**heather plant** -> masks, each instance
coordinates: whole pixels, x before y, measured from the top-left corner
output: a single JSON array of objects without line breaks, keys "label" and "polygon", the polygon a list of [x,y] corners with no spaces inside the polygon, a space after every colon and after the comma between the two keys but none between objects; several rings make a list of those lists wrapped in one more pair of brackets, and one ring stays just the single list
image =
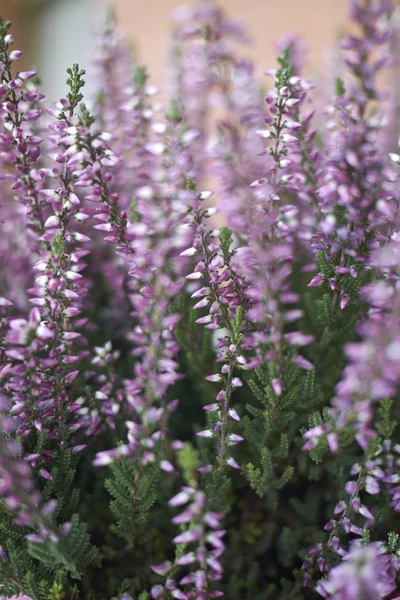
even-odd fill
[{"label": "heather plant", "polygon": [[322,115],[316,109],[328,91],[304,77],[305,52],[302,42],[291,35],[280,41],[276,67],[267,73],[273,84],[262,81],[242,51],[247,34],[211,1],[175,13],[169,99],[160,102],[148,71],[138,62],[110,12],[100,28],[93,72],[98,92],[85,99],[85,73],[77,64],[68,69],[65,97],[49,103],[35,71],[18,71],[19,50],[14,49],[10,23],[0,17],[0,231],[0,590],[5,598],[21,596],[34,600],[205,600],[223,596],[231,600],[371,600],[399,598],[400,421],[400,239],[397,81],[383,91],[386,67],[398,74],[399,13],[393,3],[379,0],[350,1],[351,32],[339,42],[344,63],[330,81],[330,100]]}]

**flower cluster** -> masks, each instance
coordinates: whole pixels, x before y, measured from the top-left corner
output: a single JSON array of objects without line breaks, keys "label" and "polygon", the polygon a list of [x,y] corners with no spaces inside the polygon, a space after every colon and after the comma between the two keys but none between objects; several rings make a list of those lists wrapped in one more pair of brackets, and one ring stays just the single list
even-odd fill
[{"label": "flower cluster", "polygon": [[396,570],[392,567],[390,557],[384,554],[378,544],[371,544],[367,547],[362,547],[354,543],[350,551],[344,558],[344,562],[331,570],[329,580],[321,582],[318,587],[318,591],[323,598],[331,598],[351,600],[355,600],[365,595],[369,598],[378,600],[389,595],[396,588],[395,579]]},{"label": "flower cluster", "polygon": [[[308,82],[303,42],[289,35],[278,43],[279,55],[265,94],[255,66],[241,53],[248,36],[213,2],[203,2],[175,13],[171,97],[163,104],[145,67],[138,64],[111,11],[101,27],[94,64],[97,93],[93,99],[83,98],[84,73],[77,64],[67,70],[66,96],[49,105],[34,71],[17,71],[21,52],[14,49],[9,23],[0,18],[0,590],[8,598],[24,595],[31,600],[174,600],[215,598],[273,600],[392,598],[399,595],[400,434],[398,400],[400,389],[400,242],[398,154],[392,137],[398,135],[397,88],[388,100],[381,90],[381,72],[391,62],[398,69],[398,12],[389,0],[350,1],[351,33],[341,40],[341,73]],[[332,97],[322,117],[318,112],[325,87]]]},{"label": "flower cluster", "polygon": [[[165,586],[159,585],[154,586],[151,591],[152,598],[159,599],[168,597],[168,593],[178,600],[188,600],[194,598],[201,600],[222,596],[222,592],[213,588],[213,582],[220,580],[223,570],[222,566],[218,559],[224,551],[225,547],[222,538],[226,532],[220,528],[223,514],[205,511],[206,499],[204,492],[188,487],[183,487],[180,492],[169,501],[169,506],[176,507],[187,505],[183,512],[172,518],[173,524],[182,526],[184,530],[172,540],[177,546],[177,556],[174,563],[168,562],[152,567],[153,571],[161,575],[167,575],[167,580]],[[177,572],[188,566],[193,571],[177,581]]]}]

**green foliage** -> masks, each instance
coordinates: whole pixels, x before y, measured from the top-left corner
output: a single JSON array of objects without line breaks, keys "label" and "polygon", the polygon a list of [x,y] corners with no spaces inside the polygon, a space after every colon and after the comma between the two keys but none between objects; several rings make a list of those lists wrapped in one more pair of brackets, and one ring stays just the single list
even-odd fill
[{"label": "green foliage", "polygon": [[243,418],[245,436],[250,448],[252,459],[245,464],[244,474],[250,485],[257,495],[267,497],[268,505],[276,509],[278,505],[279,491],[289,484],[296,472],[297,438],[298,426],[312,407],[320,404],[322,400],[320,391],[315,382],[315,370],[308,371],[304,376],[294,364],[287,363],[282,395],[278,397],[272,387],[272,380],[275,376],[277,367],[273,362],[261,367],[256,370],[257,379],[248,379],[248,385],[259,405],[250,404],[246,406],[249,415]]},{"label": "green foliage", "polygon": [[391,440],[394,432],[397,426],[397,423],[395,419],[393,419],[393,400],[389,398],[382,401],[377,411],[377,421],[376,428],[377,432],[381,435],[384,440]]},{"label": "green foliage", "polygon": [[46,569],[52,573],[57,572],[61,567],[74,579],[80,579],[86,568],[96,556],[98,549],[90,543],[90,536],[87,531],[87,525],[81,522],[78,515],[74,514],[72,517],[69,530],[61,535],[59,541],[53,540],[49,537],[42,542],[28,542],[28,551],[31,557],[39,561]]},{"label": "green foliage", "polygon": [[343,80],[339,77],[338,76],[335,80],[335,93],[337,96],[341,96],[345,94],[346,91],[345,88]]},{"label": "green foliage", "polygon": [[117,522],[118,528],[131,544],[140,526],[144,525],[149,515],[150,510],[157,498],[157,486],[160,476],[160,469],[158,463],[153,463],[146,466],[140,465],[139,467],[129,459],[124,459],[112,464],[110,468],[113,476],[105,481],[105,486],[113,499],[110,505],[111,510]]},{"label": "green foliage", "polygon": [[232,483],[231,478],[228,476],[227,465],[219,463],[218,468],[215,468],[205,475],[204,480],[204,487],[207,497],[210,510],[228,513],[230,510],[231,501]]},{"label": "green foliage", "polygon": [[189,191],[196,191],[197,186],[196,185],[195,181],[189,176],[186,176],[186,189]]},{"label": "green foliage", "polygon": [[0,38],[3,42],[4,44],[4,39],[6,35],[7,35],[10,29],[12,24],[11,21],[7,20],[5,21],[1,15],[0,18]]},{"label": "green foliage", "polygon": [[0,506],[0,546],[7,551],[7,559],[0,562],[0,584],[4,586],[3,591],[9,594],[17,594],[22,592],[34,600],[62,600],[67,592],[71,592],[71,581],[75,579],[79,580],[85,573],[97,554],[97,549],[91,543],[86,524],[82,522],[77,514],[73,515],[68,525],[69,529],[65,528],[59,531],[59,539],[48,537],[42,542],[27,541],[27,534],[32,532],[31,528],[22,527],[15,524],[11,513],[1,501]]},{"label": "green foliage", "polygon": [[82,103],[79,108],[79,124],[84,127],[88,128],[92,127],[91,126],[95,121],[94,117],[91,115],[85,104]]},{"label": "green foliage", "polygon": [[135,70],[133,76],[133,81],[135,85],[139,90],[143,89],[148,79],[148,75],[147,68],[144,66],[138,66]]},{"label": "green foliage", "polygon": [[59,231],[53,239],[51,243],[52,252],[53,252],[56,257],[60,258],[63,254],[65,250],[65,240],[61,233]]},{"label": "green foliage", "polygon": [[221,250],[226,258],[229,254],[233,239],[232,232],[228,227],[225,226],[220,229],[220,240]]},{"label": "green foliage", "polygon": [[130,208],[130,214],[129,212],[130,220],[133,222],[138,222],[139,219],[139,215],[137,209],[137,198],[133,197],[131,201]]},{"label": "green foliage", "polygon": [[190,486],[195,487],[197,479],[197,470],[201,465],[199,453],[193,446],[190,442],[186,442],[183,447],[177,453],[177,462],[178,466],[181,471],[183,480]]},{"label": "green foliage", "polygon": [[174,99],[173,98],[169,106],[165,112],[165,115],[166,119],[172,123],[179,124],[182,120],[181,111],[178,102]]},{"label": "green foliage", "polygon": [[7,20],[4,20],[2,16],[0,16],[0,60],[6,63],[8,62],[7,51],[7,46],[5,38],[9,31],[11,27],[11,21]]},{"label": "green foliage", "polygon": [[85,83],[83,77],[85,74],[85,70],[79,68],[79,64],[74,64],[72,68],[67,68],[67,73],[69,76],[66,81],[66,83],[70,90],[67,94],[67,99],[69,103],[70,107],[70,114],[72,114],[74,110],[83,99],[83,95],[80,90],[84,87]]},{"label": "green foliage", "polygon": [[277,72],[276,77],[276,88],[278,89],[288,84],[289,80],[293,73],[293,69],[292,65],[290,61],[290,52],[289,48],[285,48],[277,59],[280,66]]},{"label": "green foliage", "polygon": [[72,452],[71,448],[60,448],[57,452],[51,471],[52,479],[46,482],[43,492],[43,496],[46,500],[57,496],[57,515],[60,515],[61,520],[68,519],[71,514],[78,510],[80,497],[80,493],[79,489],[73,487],[78,461],[78,456]]}]

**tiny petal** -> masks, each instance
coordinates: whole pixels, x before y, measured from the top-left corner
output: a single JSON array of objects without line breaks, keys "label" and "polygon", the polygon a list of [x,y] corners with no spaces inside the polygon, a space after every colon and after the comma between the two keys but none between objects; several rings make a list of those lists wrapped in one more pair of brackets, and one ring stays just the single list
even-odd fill
[{"label": "tiny petal", "polygon": [[232,408],[230,409],[229,410],[229,414],[233,420],[240,421],[240,417],[236,410]]},{"label": "tiny petal", "polygon": [[31,79],[36,76],[37,73],[34,71],[24,71],[18,73],[18,77],[23,80],[27,80]]},{"label": "tiny petal", "polygon": [[327,435],[327,440],[328,446],[331,452],[335,453],[338,451],[339,447],[339,440],[337,434],[332,432]]},{"label": "tiny petal", "polygon": [[205,430],[198,432],[196,435],[200,437],[205,437],[209,438],[213,437],[213,434],[212,430]]},{"label": "tiny petal", "polygon": [[166,562],[156,565],[151,566],[152,571],[160,575],[166,575],[170,570],[172,565],[171,562],[167,561]]},{"label": "tiny petal", "polygon": [[282,392],[282,385],[280,380],[278,379],[273,379],[272,382],[272,387],[276,396],[279,397],[281,396]]},{"label": "tiny petal", "polygon": [[221,382],[222,380],[222,378],[220,374],[212,374],[214,375],[207,376],[206,379],[207,381],[214,382]]},{"label": "tiny petal", "polygon": [[366,518],[372,520],[374,520],[374,516],[373,515],[369,509],[363,505],[361,505],[358,511],[359,513],[360,514]]},{"label": "tiny petal", "polygon": [[177,564],[181,566],[186,566],[184,565],[192,564],[196,559],[195,554],[192,552],[190,552],[182,556],[177,560]]},{"label": "tiny petal", "polygon": [[308,287],[318,287],[323,284],[324,278],[324,277],[322,273],[318,273],[309,283],[307,286]]},{"label": "tiny petal", "polygon": [[166,460],[162,460],[160,463],[160,467],[163,471],[168,472],[170,473],[175,471],[174,467],[170,462]]},{"label": "tiny petal", "polygon": [[57,216],[53,215],[46,220],[45,225],[46,228],[58,227],[59,225],[59,220]]},{"label": "tiny petal", "polygon": [[239,378],[235,377],[232,380],[232,387],[234,388],[243,387],[243,383],[242,382]]},{"label": "tiny petal", "polygon": [[195,528],[186,531],[173,538],[173,543],[177,544],[188,543],[196,541],[201,537],[201,531],[200,529],[195,527]]},{"label": "tiny petal", "polygon": [[191,247],[180,253],[180,256],[194,256],[197,252],[196,248],[192,247]]},{"label": "tiny petal", "polygon": [[213,404],[205,405],[203,408],[203,410],[210,411],[210,412],[214,412],[220,409],[220,405],[216,403],[211,403]]},{"label": "tiny petal", "polygon": [[64,382],[67,383],[72,383],[78,376],[80,371],[78,370],[74,370],[76,371],[72,371],[69,373],[67,375],[64,379]]},{"label": "tiny petal", "polygon": [[341,513],[346,509],[347,505],[345,501],[341,501],[335,506],[334,513],[335,515]]},{"label": "tiny petal", "polygon": [[164,595],[164,589],[162,585],[156,585],[151,588],[151,595],[154,600],[156,600],[160,598]]},{"label": "tiny petal", "polygon": [[347,295],[343,295],[340,301],[340,306],[341,310],[344,310],[348,305],[350,301],[350,299]]},{"label": "tiny petal", "polygon": [[400,155],[395,153],[389,153],[389,157],[391,161],[397,164],[399,164],[400,162]]},{"label": "tiny petal", "polygon": [[187,491],[182,491],[169,500],[168,505],[174,507],[181,506],[185,504],[190,500],[192,495]]}]

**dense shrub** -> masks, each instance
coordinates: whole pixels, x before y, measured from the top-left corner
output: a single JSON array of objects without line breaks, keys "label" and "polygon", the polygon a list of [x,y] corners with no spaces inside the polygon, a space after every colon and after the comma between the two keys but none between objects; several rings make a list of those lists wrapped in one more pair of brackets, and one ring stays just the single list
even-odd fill
[{"label": "dense shrub", "polygon": [[382,93],[375,79],[398,53],[398,13],[390,2],[352,0],[353,33],[342,40],[343,68],[331,77],[332,98],[323,113],[312,109],[327,93],[304,79],[302,43],[288,36],[280,45],[277,69],[270,72],[273,83],[266,96],[251,64],[240,57],[246,33],[210,2],[176,14],[171,99],[166,107],[154,101],[155,90],[145,68],[136,63],[111,14],[100,32],[95,64],[99,92],[91,103],[83,103],[84,72],[75,64],[68,72],[66,97],[48,105],[35,72],[19,70],[9,22],[0,20],[1,108],[0,155],[1,190],[0,283],[0,581],[3,595],[26,595],[35,600],[169,599],[296,600],[323,597],[344,600],[395,598],[399,565],[400,453],[398,393],[400,380],[400,236],[398,174],[400,159],[393,144],[398,128],[397,80],[391,97]]}]

